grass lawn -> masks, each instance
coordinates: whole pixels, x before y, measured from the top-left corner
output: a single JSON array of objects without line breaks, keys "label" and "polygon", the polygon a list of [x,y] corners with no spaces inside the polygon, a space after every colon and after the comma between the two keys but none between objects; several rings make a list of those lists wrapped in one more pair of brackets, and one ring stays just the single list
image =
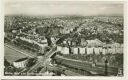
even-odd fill
[{"label": "grass lawn", "polygon": [[21,53],[16,51],[12,49],[7,47],[8,46],[4,46],[4,54],[5,60],[6,58],[8,62],[9,61],[11,63],[21,58],[23,58],[28,57],[26,55],[22,54]]}]

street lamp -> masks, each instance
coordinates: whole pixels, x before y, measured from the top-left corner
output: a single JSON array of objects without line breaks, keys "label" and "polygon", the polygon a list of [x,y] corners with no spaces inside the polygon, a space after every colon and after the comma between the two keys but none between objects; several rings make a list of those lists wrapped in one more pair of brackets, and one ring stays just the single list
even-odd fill
[{"label": "street lamp", "polygon": [[105,76],[109,75],[108,74],[108,67],[107,63],[108,65],[108,60],[106,58],[105,63]]}]

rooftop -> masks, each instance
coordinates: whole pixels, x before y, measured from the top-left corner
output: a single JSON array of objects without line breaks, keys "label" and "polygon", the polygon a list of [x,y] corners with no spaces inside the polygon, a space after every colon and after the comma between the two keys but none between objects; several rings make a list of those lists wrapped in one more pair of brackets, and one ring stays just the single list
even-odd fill
[{"label": "rooftop", "polygon": [[26,58],[22,58],[15,61],[16,62],[18,62],[23,61],[28,59],[27,56]]}]

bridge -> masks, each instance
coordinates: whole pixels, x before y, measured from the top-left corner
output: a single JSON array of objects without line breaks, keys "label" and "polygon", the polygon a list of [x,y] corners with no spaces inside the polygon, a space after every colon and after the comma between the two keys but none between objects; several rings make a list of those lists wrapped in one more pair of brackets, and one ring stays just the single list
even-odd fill
[{"label": "bridge", "polygon": [[50,57],[57,52],[57,47],[55,46],[53,46],[50,51],[45,54],[33,67],[29,69],[30,70],[26,73],[30,73],[34,71],[38,68],[44,66],[45,67],[48,60],[50,60]]}]

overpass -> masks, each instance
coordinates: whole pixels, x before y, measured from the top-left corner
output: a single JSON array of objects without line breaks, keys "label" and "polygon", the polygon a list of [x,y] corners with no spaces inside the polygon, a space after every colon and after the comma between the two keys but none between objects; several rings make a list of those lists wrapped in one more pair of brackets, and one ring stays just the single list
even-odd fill
[{"label": "overpass", "polygon": [[57,47],[55,46],[53,46],[50,51],[45,54],[33,67],[31,67],[27,73],[32,73],[33,72],[38,68],[44,66],[45,67],[48,60],[50,60],[50,58],[53,54],[57,52]]}]

